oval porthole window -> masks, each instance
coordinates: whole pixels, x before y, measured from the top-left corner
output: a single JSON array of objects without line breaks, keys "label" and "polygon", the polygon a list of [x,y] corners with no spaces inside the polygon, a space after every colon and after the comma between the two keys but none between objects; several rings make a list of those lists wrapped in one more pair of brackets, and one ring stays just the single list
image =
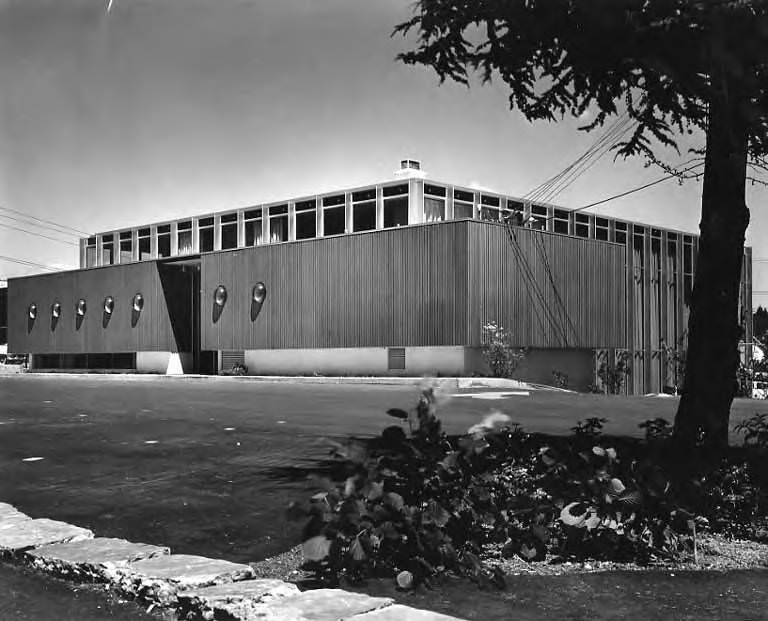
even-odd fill
[{"label": "oval porthole window", "polygon": [[265,284],[263,282],[259,282],[253,287],[252,294],[252,300],[259,304],[263,303],[266,297],[267,291]]},{"label": "oval porthole window", "polygon": [[142,293],[136,293],[133,298],[132,304],[133,306],[133,310],[137,312],[141,312],[143,308],[144,304],[144,299]]},{"label": "oval porthole window", "polygon": [[29,305],[28,310],[28,314],[29,318],[33,320],[36,318],[37,314],[37,304],[33,303]]},{"label": "oval porthole window", "polygon": [[76,312],[78,316],[84,316],[86,312],[87,307],[85,299],[82,298],[78,300],[76,307]]},{"label": "oval porthole window", "polygon": [[223,285],[219,285],[216,289],[214,293],[214,300],[217,305],[223,307],[226,302],[227,298],[227,290]]},{"label": "oval porthole window", "polygon": [[52,317],[58,319],[61,315],[61,304],[57,301],[52,304],[51,311]]},{"label": "oval porthole window", "polygon": [[108,314],[112,313],[114,309],[114,298],[111,296],[107,296],[104,300],[104,312]]}]

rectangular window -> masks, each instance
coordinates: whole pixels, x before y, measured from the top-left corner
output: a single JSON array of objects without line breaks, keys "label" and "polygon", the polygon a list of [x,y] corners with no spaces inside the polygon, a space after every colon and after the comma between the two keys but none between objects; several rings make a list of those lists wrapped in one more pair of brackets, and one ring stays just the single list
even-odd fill
[{"label": "rectangular window", "polygon": [[584,214],[578,213],[574,214],[575,218],[575,232],[576,236],[585,238],[589,238],[589,216]]},{"label": "rectangular window", "polygon": [[403,195],[408,195],[408,184],[399,184],[401,185],[389,186],[383,188],[383,197],[389,197]]},{"label": "rectangular window", "polygon": [[345,207],[343,205],[329,208],[327,206],[323,211],[323,232],[324,236],[328,236],[342,234],[346,232],[345,212]]},{"label": "rectangular window", "polygon": [[424,194],[431,195],[437,197],[446,197],[446,188],[444,187],[429,184],[425,184],[424,189]]},{"label": "rectangular window", "polygon": [[250,247],[261,244],[263,241],[262,214],[262,209],[252,209],[254,210],[249,210],[244,213],[245,236],[245,243],[246,247]]},{"label": "rectangular window", "polygon": [[97,253],[96,242],[96,237],[91,237],[87,239],[85,251],[85,268],[96,266]]},{"label": "rectangular window", "polygon": [[170,257],[171,253],[171,238],[170,225],[162,225],[157,227],[158,234],[157,247],[157,254],[158,258]]},{"label": "rectangular window", "polygon": [[474,198],[472,193],[459,190],[454,190],[454,219],[458,219],[473,218],[473,202]]},{"label": "rectangular window", "polygon": [[132,247],[133,249],[132,238],[132,231],[124,231],[119,234],[119,257],[120,263],[132,262],[133,258]]},{"label": "rectangular window", "polygon": [[114,262],[114,235],[110,234],[102,236],[102,265],[112,265]]},{"label": "rectangular window", "polygon": [[373,189],[366,190],[353,192],[352,197],[352,202],[362,202],[374,200],[376,199],[376,191],[377,190]]},{"label": "rectangular window", "polygon": [[607,241],[609,238],[609,223],[608,219],[604,218],[597,217],[595,220],[595,237],[600,240]]},{"label": "rectangular window", "polygon": [[408,213],[409,205],[407,196],[393,198],[386,198],[384,201],[384,228],[390,228],[404,226],[408,225]]},{"label": "rectangular window", "polygon": [[177,232],[178,254],[182,255],[191,253],[193,252],[192,233],[192,221],[186,221],[184,222],[179,222],[177,226]]},{"label": "rectangular window", "polygon": [[375,230],[376,226],[376,190],[369,190],[354,192],[352,195],[352,201],[353,231]]},{"label": "rectangular window", "polygon": [[211,218],[201,218],[199,221],[199,242],[200,252],[212,252],[214,249],[214,218],[210,217]]},{"label": "rectangular window", "polygon": [[274,206],[269,208],[269,235],[270,243],[274,243],[283,242],[288,240],[288,220],[287,205]]},{"label": "rectangular window", "polygon": [[568,234],[568,228],[569,213],[564,210],[555,209],[553,213],[553,228],[554,232],[564,234]]},{"label": "rectangular window", "polygon": [[527,226],[536,230],[546,230],[547,226],[547,209],[545,206],[537,205],[531,205],[531,216],[527,223]]},{"label": "rectangular window", "polygon": [[486,221],[491,221],[496,222],[500,221],[500,211],[494,208],[483,206],[480,209],[480,219]]},{"label": "rectangular window", "polygon": [[500,208],[500,199],[497,197],[486,195],[482,195],[480,201],[482,205],[491,207]]},{"label": "rectangular window", "polygon": [[470,204],[462,202],[454,201],[454,219],[471,219],[473,216],[473,206]]},{"label": "rectangular window", "polygon": [[330,196],[323,198],[323,207],[330,207],[334,206],[345,205],[345,197],[342,193],[341,195]]},{"label": "rectangular window", "polygon": [[221,247],[223,250],[237,248],[238,241],[237,228],[237,216],[236,212],[231,214],[226,214],[221,216]]},{"label": "rectangular window", "polygon": [[151,259],[151,232],[150,228],[143,228],[138,230],[138,246],[139,260],[146,260]]},{"label": "rectangular window", "polygon": [[683,248],[683,268],[685,273],[693,273],[693,247],[692,242],[685,238]]},{"label": "rectangular window", "polygon": [[615,222],[615,243],[626,244],[627,242],[627,224],[624,222]]},{"label": "rectangular window", "polygon": [[425,196],[424,199],[425,222],[430,222],[445,221],[445,200],[440,198],[436,198]]},{"label": "rectangular window", "polygon": [[295,205],[295,214],[296,240],[307,239],[316,237],[316,200],[312,200],[297,202]]}]

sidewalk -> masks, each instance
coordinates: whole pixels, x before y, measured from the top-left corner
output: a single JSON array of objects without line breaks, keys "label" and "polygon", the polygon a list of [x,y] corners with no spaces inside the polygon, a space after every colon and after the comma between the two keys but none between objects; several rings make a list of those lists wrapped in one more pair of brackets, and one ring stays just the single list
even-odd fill
[{"label": "sidewalk", "polygon": [[490,388],[503,389],[534,389],[562,390],[554,388],[525,382],[518,380],[502,378],[470,377],[439,377],[351,376],[235,376],[190,374],[178,375],[170,375],[135,373],[79,373],[29,372],[23,375],[28,377],[84,378],[91,379],[134,381],[214,381],[306,384],[330,384],[415,386],[428,385],[448,389]]}]

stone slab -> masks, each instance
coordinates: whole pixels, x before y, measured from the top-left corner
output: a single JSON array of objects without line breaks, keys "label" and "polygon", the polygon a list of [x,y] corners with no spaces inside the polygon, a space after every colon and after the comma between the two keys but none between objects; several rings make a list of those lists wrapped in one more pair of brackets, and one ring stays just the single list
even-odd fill
[{"label": "stone slab", "polygon": [[13,528],[0,529],[0,553],[19,553],[37,547],[48,544],[87,540],[93,538],[93,532],[67,523],[44,518],[34,519],[18,520]]},{"label": "stone slab", "polygon": [[352,618],[357,615],[390,605],[393,600],[389,598],[377,598],[362,594],[349,592],[337,589],[318,589],[304,592],[298,595],[275,599],[271,601],[252,605],[249,611],[249,616],[239,618],[238,621],[313,621],[338,621],[342,619]]},{"label": "stone slab", "polygon": [[186,618],[191,612],[192,618],[218,618],[222,616],[229,619],[244,620],[256,618],[258,604],[271,601],[278,598],[297,595],[301,592],[296,585],[279,580],[269,579],[255,579],[178,592],[178,612],[180,618]]},{"label": "stone slab", "polygon": [[395,603],[394,605],[350,617],[347,617],[348,621],[464,621],[458,618],[431,611],[413,608]]},{"label": "stone slab", "polygon": [[18,513],[14,515],[9,514],[4,517],[0,518],[0,531],[12,530],[17,528],[23,523],[31,520],[32,518],[22,513]]},{"label": "stone slab", "polygon": [[129,563],[124,567],[117,567],[112,579],[121,590],[136,597],[164,605],[176,603],[176,595],[179,591],[199,587],[250,579],[255,574],[250,566],[193,555],[171,554]]},{"label": "stone slab", "polygon": [[90,540],[40,546],[25,553],[35,567],[52,574],[73,579],[109,581],[118,567],[125,567],[128,563],[170,554],[169,548],[139,543],[133,543],[122,539],[112,538],[95,538]]},{"label": "stone slab", "polygon": [[10,517],[14,517],[23,516],[28,518],[28,516],[9,504],[0,502],[0,522]]}]

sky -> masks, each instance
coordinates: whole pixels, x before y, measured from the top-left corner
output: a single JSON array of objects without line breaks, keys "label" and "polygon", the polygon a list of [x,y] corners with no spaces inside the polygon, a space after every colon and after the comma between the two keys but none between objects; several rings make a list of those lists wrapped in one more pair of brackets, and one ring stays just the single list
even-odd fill
[{"label": "sky", "polygon": [[[414,42],[391,34],[394,26],[410,16],[411,0],[111,0],[79,0],[0,0],[0,207],[90,233],[245,206],[389,179],[403,157],[418,158],[432,179],[522,196],[576,160],[599,136],[578,131],[579,120],[531,124],[509,107],[503,83],[441,84],[430,69],[403,65],[394,58]],[[600,213],[693,232],[698,230],[701,182],[672,180],[598,207]],[[59,268],[77,267],[76,233],[64,234],[33,226],[16,213],[0,210],[0,255]],[[552,201],[570,207],[580,207],[660,178],[664,172],[637,159],[619,160],[606,156]],[[768,259],[768,189],[750,185],[747,197],[753,216],[747,238],[756,259]],[[0,279],[41,271],[37,268],[0,259]],[[754,290],[768,291],[768,261],[754,263]],[[768,304],[767,294],[754,294],[754,305]],[[8,227],[24,228],[58,240],[32,235]],[[689,156],[671,157],[673,164]]]}]

